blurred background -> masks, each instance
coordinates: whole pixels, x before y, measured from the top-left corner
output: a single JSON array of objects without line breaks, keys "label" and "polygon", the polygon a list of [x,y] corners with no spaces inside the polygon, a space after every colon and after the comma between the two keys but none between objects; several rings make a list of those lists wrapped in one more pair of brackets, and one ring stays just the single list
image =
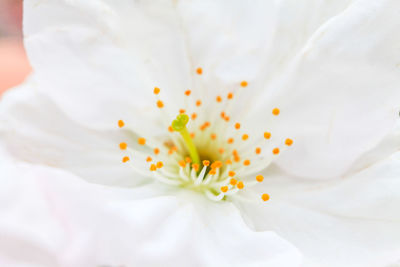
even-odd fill
[{"label": "blurred background", "polygon": [[26,77],[30,73],[31,69],[25,53],[22,41],[22,0],[0,0],[0,95],[6,90],[21,83]]}]

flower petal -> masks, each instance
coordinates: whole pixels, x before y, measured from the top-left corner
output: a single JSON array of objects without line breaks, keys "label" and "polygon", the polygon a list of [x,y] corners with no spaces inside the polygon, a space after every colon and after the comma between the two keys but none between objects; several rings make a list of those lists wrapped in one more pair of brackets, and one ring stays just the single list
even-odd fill
[{"label": "flower petal", "polygon": [[[269,190],[271,197],[269,203],[256,207],[244,205],[242,208],[257,230],[273,230],[297,246],[304,255],[306,266],[385,266],[393,264],[399,260],[400,250],[400,214],[398,210],[400,203],[399,191],[400,187],[400,153],[398,152],[390,158],[343,180],[326,182],[307,181],[279,176],[265,180],[264,190]],[[286,191],[282,191],[283,186]]]},{"label": "flower petal", "polygon": [[209,266],[213,265],[224,266],[300,266],[300,256],[294,247],[271,232],[254,232],[247,228],[234,206],[228,203],[216,204],[201,196],[169,196],[155,185],[132,189],[114,188],[90,184],[63,171],[37,166],[20,165],[17,169],[8,167],[7,176],[1,176],[2,187],[0,196],[3,204],[0,208],[2,220],[0,231],[2,238],[0,242],[1,252],[0,259],[10,265],[21,263],[37,264],[41,266],[97,266],[101,265],[122,266]]}]

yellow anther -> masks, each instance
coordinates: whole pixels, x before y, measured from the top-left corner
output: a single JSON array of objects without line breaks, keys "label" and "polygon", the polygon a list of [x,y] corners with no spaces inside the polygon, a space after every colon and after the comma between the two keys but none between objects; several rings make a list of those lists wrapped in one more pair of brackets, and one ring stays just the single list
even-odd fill
[{"label": "yellow anther", "polygon": [[293,144],[293,140],[289,138],[288,137],[285,141],[285,143],[287,146],[291,146]]},{"label": "yellow anther", "polygon": [[267,194],[262,194],[261,198],[262,198],[263,201],[268,201],[270,198],[271,197]]},{"label": "yellow anther", "polygon": [[210,136],[212,140],[215,140],[217,136],[216,135],[215,133],[212,133]]},{"label": "yellow anther", "polygon": [[209,166],[210,165],[210,161],[208,160],[203,160],[202,164],[203,162],[203,166]]},{"label": "yellow anther", "polygon": [[229,138],[227,141],[228,144],[232,144],[234,141],[234,139],[233,138]]},{"label": "yellow anther", "polygon": [[272,114],[276,116],[280,114],[280,112],[279,108],[275,108],[272,110]]},{"label": "yellow anther", "polygon": [[264,179],[265,178],[261,175],[257,175],[256,178],[256,179],[258,182],[262,182]]},{"label": "yellow anther", "polygon": [[124,158],[123,156],[122,162],[125,163],[129,161],[131,159],[127,156],[125,156]]},{"label": "yellow anther", "polygon": [[221,189],[222,192],[225,193],[228,191],[228,186],[222,186]]},{"label": "yellow anther", "polygon": [[146,162],[151,162],[152,160],[153,159],[149,156],[146,158]]},{"label": "yellow anther", "polygon": [[185,93],[186,96],[190,96],[191,92],[191,90],[186,90]]},{"label": "yellow anther", "polygon": [[235,186],[237,184],[237,180],[233,178],[230,180],[230,184],[233,186]]},{"label": "yellow anther", "polygon": [[235,123],[235,129],[239,130],[240,129],[241,125],[240,123]]},{"label": "yellow anther", "polygon": [[181,160],[178,162],[179,166],[184,167],[186,166],[186,164],[185,160]]},{"label": "yellow anther", "polygon": [[138,138],[138,144],[141,145],[145,145],[146,143],[146,139],[144,138]]},{"label": "yellow anther", "polygon": [[119,120],[118,123],[118,127],[120,128],[124,127],[125,124],[123,120]]},{"label": "yellow anther", "polygon": [[229,171],[228,175],[231,177],[233,177],[237,174],[233,171]]},{"label": "yellow anther", "polygon": [[274,152],[272,153],[276,155],[280,153],[280,149],[278,148],[274,148],[272,152]]},{"label": "yellow anther", "polygon": [[122,150],[126,150],[127,148],[127,143],[123,142],[119,144],[120,149]]},{"label": "yellow anther", "polygon": [[154,148],[153,152],[154,150],[154,154],[158,155],[160,153],[160,149],[158,148]]},{"label": "yellow anther", "polygon": [[244,187],[244,183],[241,181],[240,180],[237,184],[237,188],[239,189],[243,189]]},{"label": "yellow anther", "polygon": [[150,169],[150,171],[156,171],[157,170],[157,166],[155,164],[151,164]]},{"label": "yellow anther", "polygon": [[243,134],[242,136],[242,140],[244,140],[244,141],[248,139],[249,137],[249,135],[247,134]]},{"label": "yellow anther", "polygon": [[239,84],[243,87],[246,87],[248,84],[248,82],[244,80],[245,81],[243,81]]},{"label": "yellow anther", "polygon": [[201,100],[197,100],[196,103],[197,108],[198,107],[201,106],[202,102]]},{"label": "yellow anther", "polygon": [[228,99],[232,99],[233,97],[233,93],[229,92],[231,93],[228,93],[227,98]]},{"label": "yellow anther", "polygon": [[217,102],[222,102],[222,97],[221,96],[217,96],[216,99]]},{"label": "yellow anther", "polygon": [[266,139],[270,139],[271,137],[271,133],[269,132],[264,132],[264,138]]},{"label": "yellow anther", "polygon": [[154,94],[157,95],[160,93],[160,88],[156,87],[155,87],[153,91]]},{"label": "yellow anther", "polygon": [[250,160],[246,159],[245,161],[244,159],[243,165],[245,166],[249,166],[250,164]]},{"label": "yellow anther", "polygon": [[164,105],[163,101],[159,100],[158,99],[157,103],[156,103],[158,108],[163,108],[164,106]]},{"label": "yellow anther", "polygon": [[196,113],[192,113],[191,118],[193,120],[195,120],[197,118],[197,114]]},{"label": "yellow anther", "polygon": [[192,167],[195,171],[198,171],[200,166],[198,165],[200,164],[194,163],[193,162]]},{"label": "yellow anther", "polygon": [[258,146],[255,150],[256,155],[257,154],[260,154],[261,152],[261,148],[259,147]]},{"label": "yellow anther", "polygon": [[164,162],[159,161],[158,163],[157,161],[156,167],[158,168],[162,168],[164,166],[163,163]]},{"label": "yellow anther", "polygon": [[200,67],[196,69],[196,73],[199,75],[200,75],[204,72],[203,71],[201,67]]}]

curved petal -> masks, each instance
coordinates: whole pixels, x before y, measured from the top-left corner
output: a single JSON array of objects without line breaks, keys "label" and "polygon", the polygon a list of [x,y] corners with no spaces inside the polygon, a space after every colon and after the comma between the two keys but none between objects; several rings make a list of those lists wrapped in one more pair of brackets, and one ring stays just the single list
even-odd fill
[{"label": "curved petal", "polygon": [[273,230],[297,246],[304,255],[306,266],[386,266],[398,262],[400,253],[400,215],[398,208],[400,204],[400,153],[396,152],[393,156],[382,162],[349,177],[344,177],[341,181],[327,182],[303,181],[296,179],[279,176],[266,180],[263,189],[270,193],[271,199],[269,203],[255,207],[244,205],[241,210],[247,213],[247,217],[257,230]]},{"label": "curved petal", "polygon": [[0,243],[1,250],[0,257],[1,261],[13,266],[17,263],[36,264],[43,266],[158,266],[162,265],[171,266],[300,266],[300,256],[294,247],[271,232],[254,232],[247,228],[235,207],[230,203],[216,204],[194,194],[176,197],[163,193],[164,189],[154,185],[133,189],[121,189],[89,184],[84,181],[65,172],[37,166],[20,166],[15,169],[8,167],[7,176],[1,176],[2,185],[0,197],[2,198],[0,231],[2,236]]},{"label": "curved petal", "polygon": [[[2,143],[12,155],[27,162],[37,163],[68,170],[91,182],[119,186],[132,186],[149,182],[149,178],[122,164],[121,160],[127,153],[119,150],[118,143],[128,140],[137,140],[129,133],[116,130],[94,130],[71,119],[52,102],[48,97],[36,92],[32,82],[18,88],[11,90],[4,95],[0,107],[0,121],[2,126],[0,132]],[[134,155],[137,159],[134,163],[140,165],[142,169],[147,169],[145,162],[139,155]],[[134,143],[128,143],[131,148],[136,149],[138,145]]]},{"label": "curved petal", "polygon": [[[400,18],[397,11],[400,7],[399,1],[384,0],[378,3],[369,1],[356,1],[343,12],[318,29],[300,53],[284,80],[276,84],[276,94],[270,98],[273,104],[281,108],[281,115],[275,119],[275,133],[281,136],[291,136],[295,138],[294,152],[283,154],[278,164],[287,171],[295,175],[318,178],[339,176],[349,170],[354,161],[377,145],[393,128],[399,116],[400,82],[400,51],[395,44],[400,43],[400,37],[397,33],[400,26]],[[263,106],[272,106],[264,102]]]}]

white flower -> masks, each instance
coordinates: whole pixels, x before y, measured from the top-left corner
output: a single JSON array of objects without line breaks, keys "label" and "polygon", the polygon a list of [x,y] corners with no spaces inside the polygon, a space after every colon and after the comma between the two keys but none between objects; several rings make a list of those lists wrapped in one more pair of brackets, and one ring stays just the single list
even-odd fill
[{"label": "white flower", "polygon": [[[400,149],[400,139],[397,122],[400,93],[399,43],[400,5],[397,1],[326,1],[301,3],[297,1],[227,2],[189,1],[185,2],[81,1],[25,1],[25,44],[35,72],[25,87],[10,92],[1,103],[0,115],[5,127],[1,132],[3,142],[13,156],[30,163],[2,167],[10,186],[4,188],[4,203],[13,199],[23,201],[21,212],[7,214],[4,233],[8,234],[6,259],[15,260],[13,246],[34,246],[40,259],[25,253],[19,260],[52,266],[137,265],[297,266],[301,262],[298,250],[280,237],[293,243],[303,255],[306,266],[380,266],[398,261],[400,241],[398,203],[399,155],[388,157]],[[38,221],[26,226],[27,210],[38,210]],[[32,183],[22,194],[15,196],[20,183]],[[247,229],[240,216],[256,231]],[[26,234],[18,235],[19,229],[26,229]],[[172,122],[175,132],[167,131]]]}]

